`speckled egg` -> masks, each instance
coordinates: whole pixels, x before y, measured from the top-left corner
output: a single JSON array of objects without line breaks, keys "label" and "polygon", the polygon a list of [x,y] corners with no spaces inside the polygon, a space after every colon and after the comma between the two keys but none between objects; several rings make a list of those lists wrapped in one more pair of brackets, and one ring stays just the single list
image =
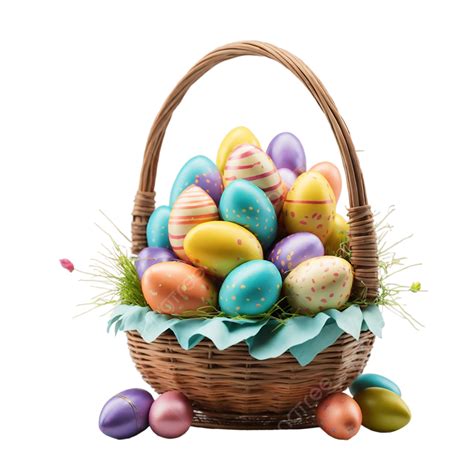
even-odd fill
[{"label": "speckled egg", "polygon": [[278,170],[279,174],[285,185],[288,190],[292,187],[297,178],[298,175],[293,171],[287,168],[279,168]]},{"label": "speckled egg", "polygon": [[335,195],[336,201],[338,201],[341,193],[342,187],[342,179],[341,175],[337,166],[330,162],[320,162],[310,168],[310,171],[318,172],[324,176],[329,183]]},{"label": "speckled egg", "polygon": [[274,207],[277,215],[281,209],[287,190],[274,164],[268,155],[256,146],[250,145],[241,145],[235,149],[228,158],[224,170],[223,178],[225,186],[238,179],[244,179],[251,182],[264,191]]},{"label": "speckled egg", "polygon": [[217,293],[213,283],[206,276],[203,271],[183,262],[173,261],[175,262],[163,262],[153,265],[147,269],[143,275],[141,282],[142,291],[145,299],[149,306],[155,311],[163,314],[186,315],[193,311],[206,306],[211,306],[215,307],[217,302]]},{"label": "speckled egg", "polygon": [[242,179],[238,179],[227,186],[222,196],[219,208],[220,214],[223,220],[239,224],[251,231],[258,239],[262,245],[263,249],[267,249],[275,239],[277,231],[277,217],[274,209],[266,194],[259,188],[252,183]]},{"label": "speckled egg", "polygon": [[320,311],[331,308],[339,309],[348,301],[351,291],[353,280],[353,270],[351,265],[344,259],[332,256],[323,256],[310,259],[300,264],[288,274],[283,285],[283,293],[286,297],[294,313],[313,315]]},{"label": "speckled egg", "polygon": [[195,185],[191,185],[180,194],[171,211],[168,227],[168,231],[171,245],[173,250],[177,256],[184,260],[187,260],[183,245],[184,239],[188,232],[194,227],[199,224],[219,219],[218,209],[215,203],[209,195],[202,189]]},{"label": "speckled egg", "polygon": [[234,268],[241,264],[251,260],[259,260],[263,259],[263,251],[261,245],[258,240],[250,231],[239,225],[231,222],[219,221],[201,223],[193,228],[186,236],[184,240],[184,251],[191,262],[195,265],[202,268],[208,273],[215,276],[223,278],[229,274]]},{"label": "speckled egg", "polygon": [[299,232],[290,235],[279,241],[273,248],[268,257],[268,258],[278,269],[283,276],[288,273],[301,263],[311,258],[324,255],[324,247],[319,238],[313,234],[308,232]]},{"label": "speckled egg", "polygon": [[283,208],[283,217],[286,229],[290,234],[298,232],[310,232],[319,237],[324,244],[332,230],[332,227],[335,215],[336,202],[333,190],[326,179],[320,173],[314,172],[308,172],[300,175],[295,182],[286,197]]},{"label": "speckled egg", "polygon": [[179,260],[177,256],[169,249],[160,247],[146,247],[140,251],[135,261],[135,266],[138,275],[141,280],[144,272],[151,266],[157,263],[165,261],[175,261]]},{"label": "speckled egg", "polygon": [[326,241],[325,246],[325,251],[326,255],[337,255],[337,254],[341,247],[341,244],[348,239],[349,231],[349,225],[341,215],[335,213],[335,216],[331,232]]},{"label": "speckled egg", "polygon": [[168,206],[160,206],[154,210],[154,211],[149,218],[146,229],[147,241],[149,247],[160,247],[171,248],[168,232],[168,225],[171,208]]},{"label": "speckled egg", "polygon": [[175,180],[170,195],[170,206],[173,206],[179,195],[189,186],[193,184],[202,188],[218,205],[223,189],[222,178],[217,166],[207,157],[200,155],[191,159],[182,167]]},{"label": "speckled egg", "polygon": [[270,262],[263,260],[255,260],[244,263],[232,270],[225,279],[220,289],[219,296],[219,303],[221,310],[230,315],[256,315],[268,311],[278,300],[280,294],[282,283],[282,279],[277,267]]},{"label": "speckled egg", "polygon": [[239,126],[231,130],[224,138],[220,145],[217,156],[216,163],[221,174],[223,174],[226,162],[229,156],[236,147],[245,144],[253,145],[259,148],[261,148],[259,141],[249,129],[243,126]]},{"label": "speckled egg", "polygon": [[306,170],[306,159],[303,147],[299,139],[293,134],[289,132],[282,132],[274,137],[271,141],[267,149],[267,154],[271,157],[277,168],[287,168],[294,172],[298,175],[302,173]]}]

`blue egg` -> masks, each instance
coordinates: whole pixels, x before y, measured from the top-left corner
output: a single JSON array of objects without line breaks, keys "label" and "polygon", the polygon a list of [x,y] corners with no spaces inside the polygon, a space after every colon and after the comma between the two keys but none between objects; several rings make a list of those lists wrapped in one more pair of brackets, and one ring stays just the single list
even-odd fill
[{"label": "blue egg", "polygon": [[273,263],[263,260],[252,260],[237,267],[228,274],[221,287],[219,294],[219,304],[222,311],[232,316],[241,315],[256,315],[267,311],[278,301],[282,285],[282,279],[279,271]]},{"label": "blue egg", "polygon": [[268,249],[276,238],[278,226],[276,214],[273,206],[264,191],[250,182],[244,179],[237,179],[229,184],[225,189],[222,195],[219,207],[220,215],[223,220],[239,224],[251,231],[258,239],[264,249]]},{"label": "blue egg", "polygon": [[178,174],[173,184],[170,196],[170,206],[172,207],[179,195],[190,185],[194,184],[200,187],[209,194],[216,204],[218,204],[223,190],[222,177],[215,163],[205,156],[199,155],[187,161]]},{"label": "blue egg", "polygon": [[382,388],[390,391],[400,396],[401,396],[401,392],[399,387],[393,382],[389,379],[381,375],[368,373],[369,374],[363,374],[357,377],[350,386],[350,391],[353,396],[361,392],[365,389],[375,387]]},{"label": "blue egg", "polygon": [[168,224],[170,213],[170,206],[160,206],[152,213],[148,221],[146,231],[148,247],[154,247],[171,248],[168,233]]}]

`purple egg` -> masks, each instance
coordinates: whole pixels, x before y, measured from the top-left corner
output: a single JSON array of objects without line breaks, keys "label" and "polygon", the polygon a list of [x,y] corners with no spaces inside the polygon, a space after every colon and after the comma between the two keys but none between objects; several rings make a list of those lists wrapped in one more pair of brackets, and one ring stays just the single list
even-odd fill
[{"label": "purple egg", "polygon": [[297,178],[297,174],[293,171],[287,168],[282,168],[278,169],[280,176],[286,186],[287,190],[289,190],[292,186],[294,182]]},{"label": "purple egg", "polygon": [[279,270],[282,275],[287,274],[299,264],[308,259],[324,255],[324,247],[320,239],[312,233],[306,232],[299,232],[290,235],[281,240],[274,246],[269,255],[268,258]]},{"label": "purple egg", "polygon": [[282,168],[286,168],[294,172],[298,175],[302,173],[306,170],[306,159],[304,150],[302,144],[296,136],[288,132],[284,132],[275,136],[271,141],[267,149],[267,153],[272,159],[278,169]]},{"label": "purple egg", "polygon": [[153,431],[158,435],[165,438],[176,438],[182,435],[188,430],[191,425],[193,416],[193,411],[191,403],[185,395],[178,391],[168,391],[159,396],[151,407],[149,414],[149,424]]},{"label": "purple egg", "polygon": [[153,398],[150,393],[142,389],[135,388],[123,391],[111,398],[104,406],[100,414],[99,423],[99,428],[105,435],[117,439],[124,439],[132,437],[138,434],[144,430],[149,426],[148,419],[150,409],[153,403]]},{"label": "purple egg", "polygon": [[180,259],[175,255],[173,251],[167,248],[159,247],[146,247],[141,250],[137,257],[135,261],[135,267],[137,271],[139,278],[141,279],[145,271],[151,266],[157,263],[169,261],[176,261]]}]

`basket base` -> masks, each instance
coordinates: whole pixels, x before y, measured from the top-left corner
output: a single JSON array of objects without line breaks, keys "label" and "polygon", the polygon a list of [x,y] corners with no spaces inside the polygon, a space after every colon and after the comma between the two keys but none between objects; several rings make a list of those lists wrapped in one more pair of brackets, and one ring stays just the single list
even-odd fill
[{"label": "basket base", "polygon": [[227,414],[225,415],[221,413],[217,414],[195,410],[192,426],[204,428],[215,429],[244,430],[264,430],[287,429],[301,429],[317,427],[315,416],[311,415],[286,418],[276,415],[269,414],[267,415],[251,415]]}]

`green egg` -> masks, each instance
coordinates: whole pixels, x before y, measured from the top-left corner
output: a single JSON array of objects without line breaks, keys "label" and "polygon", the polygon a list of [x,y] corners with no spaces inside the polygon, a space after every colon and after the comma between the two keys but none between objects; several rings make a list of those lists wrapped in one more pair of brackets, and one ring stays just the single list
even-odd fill
[{"label": "green egg", "polygon": [[403,400],[395,393],[387,389],[376,387],[372,387],[363,390],[354,396],[355,401],[359,404],[363,416],[362,425],[371,430],[379,432],[392,432],[400,429],[407,425],[411,418],[410,410]]}]

